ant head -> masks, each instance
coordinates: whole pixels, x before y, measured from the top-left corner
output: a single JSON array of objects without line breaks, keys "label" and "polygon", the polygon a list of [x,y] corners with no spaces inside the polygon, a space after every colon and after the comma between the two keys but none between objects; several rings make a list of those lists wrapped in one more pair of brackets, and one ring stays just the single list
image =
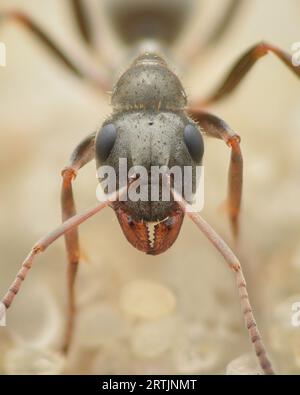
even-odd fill
[{"label": "ant head", "polygon": [[[123,202],[116,202],[113,206],[124,234],[133,246],[149,254],[160,254],[173,244],[179,233],[184,215],[171,195],[169,199],[164,200],[160,191],[156,201],[152,197],[153,188],[161,188],[160,179],[156,177],[156,183],[153,184],[152,174],[159,169],[166,168],[172,172],[174,168],[180,171],[179,177],[183,177],[187,166],[194,170],[191,181],[192,195],[196,190],[197,183],[196,172],[196,166],[202,162],[204,148],[201,134],[197,126],[188,118],[184,112],[150,111],[129,111],[113,115],[103,126],[96,137],[95,146],[95,151],[99,180],[105,180],[102,186],[107,185],[107,178],[103,175],[101,170],[109,168],[109,174],[113,173],[115,178],[113,188],[117,189],[122,185],[119,183],[120,177],[125,177],[125,185],[131,173],[147,178],[140,185],[146,185],[146,199],[133,200],[129,199]],[[149,237],[149,223],[155,223],[153,241]],[[180,178],[183,186],[184,180]]]}]

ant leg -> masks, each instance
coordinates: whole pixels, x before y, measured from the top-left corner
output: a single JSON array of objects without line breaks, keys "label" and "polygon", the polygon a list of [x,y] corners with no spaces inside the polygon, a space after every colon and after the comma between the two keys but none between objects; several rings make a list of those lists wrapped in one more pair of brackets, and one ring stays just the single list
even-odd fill
[{"label": "ant leg", "polygon": [[299,77],[300,77],[300,66],[294,66],[292,62],[292,56],[280,49],[270,44],[263,42],[255,45],[246,52],[236,63],[223,82],[214,93],[204,100],[199,100],[192,104],[192,108],[211,105],[223,99],[233,92],[254,65],[256,61],[270,52],[277,56],[287,67]]},{"label": "ant leg", "polygon": [[243,7],[244,7],[245,3],[243,0],[231,0],[224,12],[220,20],[216,25],[212,31],[203,43],[199,42],[195,44],[195,37],[190,41],[192,41],[188,47],[186,56],[187,60],[187,64],[194,60],[199,54],[199,52],[203,52],[217,43],[226,33],[232,25]]},{"label": "ant leg", "polygon": [[244,2],[243,0],[231,0],[220,22],[216,27],[208,38],[205,43],[205,47],[214,45],[226,32],[230,26],[231,26],[239,11]]},{"label": "ant leg", "polygon": [[25,26],[34,36],[40,40],[42,44],[46,47],[48,51],[58,59],[66,66],[68,70],[75,74],[76,76],[89,81],[104,92],[107,92],[109,85],[105,78],[99,72],[97,68],[93,66],[90,62],[86,62],[81,59],[72,59],[61,49],[57,45],[31,18],[22,12],[16,11],[8,11],[4,12],[0,12],[0,22],[13,20]]},{"label": "ant leg", "polygon": [[[76,210],[73,195],[72,182],[75,178],[79,169],[91,161],[94,157],[94,141],[96,133],[92,133],[81,142],[72,153],[69,165],[62,171],[63,178],[61,196],[62,216],[62,220],[65,221],[72,217],[76,214]],[[79,243],[78,229],[74,228],[73,230],[65,234],[65,242],[68,259],[68,269],[67,273],[68,283],[68,314],[63,347],[64,352],[68,351],[73,332],[76,312],[75,295],[75,283],[80,254]]]},{"label": "ant leg", "polygon": [[240,136],[233,131],[223,120],[211,114],[197,110],[187,109],[192,118],[195,119],[203,130],[205,134],[212,137],[224,140],[227,145],[231,148],[231,155],[228,180],[228,196],[227,201],[231,226],[232,231],[235,239],[238,239],[239,233],[239,219],[242,197],[243,173],[243,160],[240,145]]},{"label": "ant leg", "polygon": [[249,299],[246,284],[241,265],[238,259],[230,248],[208,223],[197,213],[193,212],[188,203],[184,202],[182,198],[173,190],[173,194],[176,200],[181,207],[196,225],[204,234],[221,254],[229,266],[229,267],[236,275],[236,279],[242,311],[250,339],[253,345],[260,365],[264,373],[270,375],[275,374],[270,360],[268,356],[257,325]]},{"label": "ant leg", "polygon": [[92,34],[87,14],[82,0],[70,0],[70,4],[77,24],[78,29],[84,41],[90,46],[92,45]]},{"label": "ant leg", "polygon": [[34,259],[39,253],[43,252],[55,241],[62,236],[71,231],[106,207],[112,202],[118,200],[119,196],[127,190],[127,186],[122,189],[108,196],[105,201],[101,202],[100,204],[70,218],[54,230],[43,237],[35,244],[26,258],[23,262],[21,267],[9,289],[3,298],[1,302],[7,310],[11,306],[14,299],[20,289],[23,282],[32,266]]}]

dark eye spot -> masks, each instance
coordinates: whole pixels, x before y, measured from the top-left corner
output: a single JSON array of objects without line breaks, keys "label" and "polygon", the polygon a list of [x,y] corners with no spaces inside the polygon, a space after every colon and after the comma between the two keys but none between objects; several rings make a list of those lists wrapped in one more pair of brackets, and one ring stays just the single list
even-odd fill
[{"label": "dark eye spot", "polygon": [[185,127],[184,132],[184,140],[193,161],[198,163],[201,162],[203,156],[204,150],[204,148],[203,139],[199,130],[193,125],[189,124]]},{"label": "dark eye spot", "polygon": [[108,124],[104,126],[103,126],[99,133],[97,137],[95,149],[96,149],[96,153],[99,160],[103,162],[107,159],[111,152],[117,137],[117,132],[116,128],[114,124]]}]

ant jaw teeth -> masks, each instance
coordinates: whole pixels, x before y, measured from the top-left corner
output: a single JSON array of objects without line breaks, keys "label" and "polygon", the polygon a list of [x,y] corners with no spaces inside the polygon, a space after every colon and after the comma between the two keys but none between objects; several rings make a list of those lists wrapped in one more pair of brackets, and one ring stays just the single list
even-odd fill
[{"label": "ant jaw teeth", "polygon": [[159,221],[145,222],[144,222],[146,226],[148,235],[148,240],[150,248],[155,248],[156,242],[157,231],[160,224],[164,223],[165,224],[169,223],[168,224],[167,226],[171,225],[170,224],[170,218],[168,217],[164,219]]},{"label": "ant jaw teeth", "polygon": [[146,228],[147,226],[148,240],[150,248],[154,248],[155,242],[155,228],[157,223],[153,222],[145,222]]}]

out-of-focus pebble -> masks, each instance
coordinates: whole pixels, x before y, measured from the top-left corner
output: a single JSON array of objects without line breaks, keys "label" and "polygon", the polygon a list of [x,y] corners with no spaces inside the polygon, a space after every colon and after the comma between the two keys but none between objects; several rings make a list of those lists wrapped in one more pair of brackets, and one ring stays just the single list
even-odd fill
[{"label": "out-of-focus pebble", "polygon": [[147,319],[156,319],[171,313],[175,309],[176,301],[174,294],[168,287],[148,280],[135,280],[126,285],[122,290],[120,302],[122,310],[129,315]]},{"label": "out-of-focus pebble", "polygon": [[171,346],[173,342],[177,332],[177,319],[174,317],[170,317],[159,320],[141,323],[136,326],[133,330],[131,337],[131,343],[133,351],[138,357],[145,358],[154,358],[162,354],[168,350]]},{"label": "out-of-focus pebble", "polygon": [[219,344],[214,336],[210,336],[208,330],[200,325],[193,324],[187,328],[184,336],[178,340],[173,349],[173,364],[177,372],[184,374],[203,373],[208,372],[214,368],[218,363],[222,350],[219,346]]},{"label": "out-of-focus pebble", "polygon": [[255,357],[255,354],[245,354],[230,362],[227,367],[226,372],[227,375],[257,375],[261,374],[261,371],[258,365],[258,363]]},{"label": "out-of-focus pebble", "polygon": [[4,304],[5,303],[0,302],[0,326],[5,326],[6,324],[6,308]]},{"label": "out-of-focus pebble", "polygon": [[114,342],[112,342],[100,348],[99,351],[93,361],[91,368],[88,373],[91,374],[110,374],[114,375],[119,374],[132,374],[132,356],[129,349],[126,343],[117,340]]},{"label": "out-of-focus pebble", "polygon": [[60,374],[64,367],[65,361],[64,357],[60,354],[56,352],[46,349],[41,349],[31,346],[18,346],[18,347],[11,349],[6,353],[4,363],[4,369],[7,374],[27,374],[40,375],[44,374],[48,375],[52,375]]},{"label": "out-of-focus pebble", "polygon": [[294,350],[294,359],[297,370],[299,371],[300,367],[300,340],[298,345]]},{"label": "out-of-focus pebble", "polygon": [[[109,264],[110,262],[101,262],[98,265],[97,258],[99,261],[99,251],[96,252],[94,257],[90,251],[88,255],[82,254],[81,261],[86,260],[88,264],[81,264],[78,278],[79,277],[80,286],[77,297],[78,305],[85,307],[92,303],[95,303],[97,299],[99,302],[104,299],[109,299],[112,295],[115,296],[115,290],[118,289],[120,280],[118,271],[113,266]],[[97,264],[93,263],[97,261]]]},{"label": "out-of-focus pebble", "polygon": [[126,333],[126,324],[119,312],[108,304],[101,304],[103,305],[94,304],[94,305],[87,307],[79,314],[77,322],[77,337],[80,344],[90,347],[96,347],[119,338]]},{"label": "out-of-focus pebble", "polygon": [[47,348],[56,345],[61,334],[62,322],[60,312],[53,296],[48,288],[36,284],[33,288],[25,288],[21,298],[19,298],[15,308],[10,311],[9,317],[7,317],[12,337],[19,342],[25,342],[39,348]]}]

